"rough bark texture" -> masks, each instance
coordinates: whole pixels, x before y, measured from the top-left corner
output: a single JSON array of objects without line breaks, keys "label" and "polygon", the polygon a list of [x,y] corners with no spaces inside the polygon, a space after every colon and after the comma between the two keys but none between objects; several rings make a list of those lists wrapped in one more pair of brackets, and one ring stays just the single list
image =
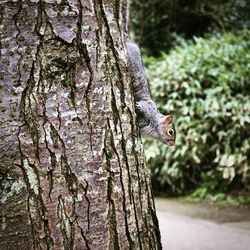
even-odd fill
[{"label": "rough bark texture", "polygon": [[30,0],[8,1],[2,0],[0,9],[1,49],[0,125],[1,133],[0,148],[1,166],[0,170],[1,206],[0,249],[161,249],[160,238],[148,171],[136,124],[125,46],[126,41],[126,18],[127,4],[125,0]]}]

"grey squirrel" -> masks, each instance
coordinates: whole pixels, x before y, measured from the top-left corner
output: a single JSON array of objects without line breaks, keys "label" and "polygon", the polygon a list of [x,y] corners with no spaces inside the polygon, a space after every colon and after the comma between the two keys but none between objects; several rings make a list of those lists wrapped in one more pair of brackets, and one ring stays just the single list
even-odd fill
[{"label": "grey squirrel", "polygon": [[173,122],[173,116],[169,115],[163,116],[158,110],[155,104],[152,100],[150,96],[149,88],[146,74],[141,58],[140,51],[137,45],[128,40],[126,47],[127,47],[128,61],[133,89],[134,96],[135,102],[135,107],[140,130],[143,135],[149,136],[158,140],[166,144],[171,146],[175,144],[176,133]]}]

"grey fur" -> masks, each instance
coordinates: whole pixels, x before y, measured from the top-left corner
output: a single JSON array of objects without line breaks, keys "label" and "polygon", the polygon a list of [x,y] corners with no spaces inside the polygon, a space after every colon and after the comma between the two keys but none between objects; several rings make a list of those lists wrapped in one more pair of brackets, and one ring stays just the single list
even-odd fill
[{"label": "grey fur", "polygon": [[152,137],[161,141],[165,143],[164,136],[162,132],[162,125],[164,121],[164,117],[158,110],[155,104],[151,99],[148,84],[146,73],[144,67],[142,63],[140,52],[138,46],[130,41],[128,41],[127,44],[128,61],[133,88],[134,97],[136,105],[136,111],[141,132],[144,135]]}]

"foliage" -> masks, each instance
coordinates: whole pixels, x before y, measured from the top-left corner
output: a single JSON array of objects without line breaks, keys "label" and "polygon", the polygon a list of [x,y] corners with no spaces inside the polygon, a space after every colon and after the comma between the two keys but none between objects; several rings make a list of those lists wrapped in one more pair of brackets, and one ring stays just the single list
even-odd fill
[{"label": "foliage", "polygon": [[201,196],[215,192],[228,192],[232,187],[241,189],[249,187],[250,179],[250,70],[250,31],[245,30],[236,34],[229,33],[224,35],[208,39],[200,38],[195,38],[193,42],[182,41],[182,45],[178,47],[169,54],[163,54],[161,59],[145,58],[147,66],[153,99],[156,101],[161,112],[174,114],[177,133],[176,147],[171,148],[149,139],[145,140],[146,153],[152,170],[152,178],[154,190],[177,193],[184,193],[197,187],[201,187],[197,195]]},{"label": "foliage", "polygon": [[250,9],[249,0],[226,0],[228,1],[220,0],[191,0],[187,1],[179,0],[156,0],[152,1],[144,0],[132,0],[130,11],[130,25],[134,38],[140,46],[147,50],[147,53],[158,57],[160,51],[166,51],[178,42],[179,37],[189,39],[195,36],[202,36],[205,34],[215,30],[220,32],[233,31],[249,27],[250,23]]}]

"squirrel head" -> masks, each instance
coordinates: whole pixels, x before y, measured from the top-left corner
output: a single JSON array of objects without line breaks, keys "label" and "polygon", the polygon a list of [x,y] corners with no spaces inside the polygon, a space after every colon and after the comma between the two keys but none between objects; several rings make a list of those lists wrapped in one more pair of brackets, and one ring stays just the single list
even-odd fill
[{"label": "squirrel head", "polygon": [[173,146],[175,143],[176,133],[175,128],[173,122],[173,116],[171,115],[165,115],[162,124],[163,142],[170,146]]}]

